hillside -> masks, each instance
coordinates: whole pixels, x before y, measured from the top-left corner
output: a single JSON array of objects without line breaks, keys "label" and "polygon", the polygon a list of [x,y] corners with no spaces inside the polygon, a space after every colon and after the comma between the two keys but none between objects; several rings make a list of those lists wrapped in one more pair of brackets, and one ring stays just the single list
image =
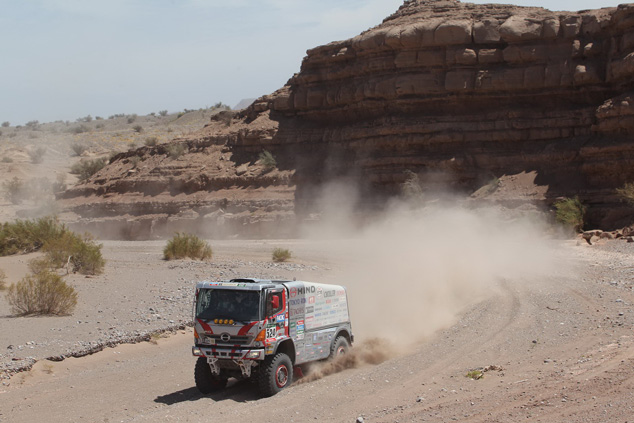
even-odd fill
[{"label": "hillside", "polygon": [[[207,236],[285,236],[297,234],[300,227],[333,210],[364,214],[378,212],[410,187],[421,199],[434,201],[447,192],[466,198],[478,191],[479,202],[494,201],[517,210],[547,210],[557,198],[577,196],[588,208],[588,226],[612,229],[632,223],[632,209],[620,201],[614,190],[634,180],[633,116],[634,68],[634,5],[573,13],[504,5],[478,5],[449,0],[407,1],[381,24],[353,38],[310,49],[299,71],[282,89],[258,99],[243,112],[218,114],[202,129],[174,142],[183,153],[176,158],[163,146],[145,147],[113,157],[109,165],[86,183],[69,189],[61,197],[60,206],[76,215],[80,226],[109,236],[160,237],[176,229],[203,230]],[[274,170],[266,169],[258,156],[268,150],[276,160]],[[481,196],[483,186],[491,186],[490,195]]]}]

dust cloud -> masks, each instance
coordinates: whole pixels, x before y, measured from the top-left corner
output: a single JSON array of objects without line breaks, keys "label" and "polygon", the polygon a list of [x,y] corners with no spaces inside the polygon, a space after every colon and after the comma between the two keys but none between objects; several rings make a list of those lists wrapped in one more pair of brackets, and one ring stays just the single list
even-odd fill
[{"label": "dust cloud", "polygon": [[[330,253],[345,265],[340,270],[336,282],[347,287],[353,330],[358,341],[374,338],[387,339],[394,347],[406,348],[454,322],[459,314],[468,307],[496,293],[502,279],[519,277],[529,280],[545,274],[559,265],[554,257],[551,244],[545,235],[548,226],[534,214],[529,217],[512,216],[498,208],[470,208],[469,203],[452,199],[448,194],[441,199],[424,205],[401,202],[392,204],[383,215],[345,239],[331,239]],[[339,187],[321,199],[329,204],[324,209],[340,207],[333,220],[324,214],[320,229],[312,228],[314,233],[329,234],[350,234],[350,228],[356,228],[347,199],[358,199],[353,193]]]}]

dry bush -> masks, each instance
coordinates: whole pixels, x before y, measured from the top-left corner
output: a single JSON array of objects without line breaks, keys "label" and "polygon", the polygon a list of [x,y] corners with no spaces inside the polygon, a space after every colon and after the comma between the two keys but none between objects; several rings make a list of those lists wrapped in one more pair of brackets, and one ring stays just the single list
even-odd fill
[{"label": "dry bush", "polygon": [[195,235],[184,233],[176,233],[168,242],[163,251],[165,261],[166,260],[180,259],[190,257],[188,258],[203,260],[212,258],[212,250],[208,243],[205,242]]},{"label": "dry bush", "polygon": [[86,182],[89,178],[95,174],[100,170],[106,165],[106,160],[102,158],[98,159],[90,160],[81,160],[73,165],[71,168],[70,173],[78,175],[79,180],[82,182]]},{"label": "dry bush", "polygon": [[81,156],[88,148],[85,144],[75,143],[71,145],[71,148],[75,155],[77,156]]},{"label": "dry bush", "polygon": [[21,315],[37,314],[46,315],[66,315],[71,314],[77,303],[77,294],[73,288],[65,283],[59,275],[48,271],[43,271],[36,274],[26,276],[19,282],[10,286],[6,295],[7,301],[11,307],[14,314]]},{"label": "dry bush", "polygon": [[183,155],[185,151],[185,146],[181,144],[171,144],[166,147],[166,151],[167,151],[169,157],[173,159],[177,159]]},{"label": "dry bush", "polygon": [[136,121],[137,117],[136,113],[131,115],[129,115],[127,119],[127,123],[130,124]]},{"label": "dry bush", "polygon": [[564,198],[554,203],[554,206],[556,210],[556,220],[566,226],[571,227],[574,231],[579,232],[583,229],[586,207],[581,202],[577,196],[573,198]]},{"label": "dry bush", "polygon": [[277,166],[277,164],[276,160],[273,155],[269,151],[265,150],[259,154],[259,162],[263,165],[266,170],[271,170]]},{"label": "dry bush", "polygon": [[135,125],[133,128],[134,131],[138,133],[144,132],[143,131],[143,127],[140,125]]},{"label": "dry bush", "polygon": [[279,248],[275,248],[273,251],[272,256],[272,260],[275,262],[284,262],[290,259],[291,257],[291,251],[287,249]]},{"label": "dry bush", "polygon": [[149,147],[156,146],[158,143],[158,138],[156,137],[147,137],[144,142],[145,146],[151,146]]},{"label": "dry bush", "polygon": [[0,268],[0,291],[5,290],[6,288],[6,274]]},{"label": "dry bush", "polygon": [[168,110],[162,110],[158,112],[161,117],[163,117],[167,115],[168,114]]},{"label": "dry bush", "polygon": [[46,147],[40,147],[34,150],[30,150],[29,149],[28,154],[33,164],[38,164],[42,163],[43,159],[44,156],[47,150]]},{"label": "dry bush", "polygon": [[4,121],[1,126],[4,127],[8,127],[10,126],[10,122],[8,121]]},{"label": "dry bush", "polygon": [[634,206],[634,182],[629,182],[631,183],[627,183],[621,188],[616,189],[617,195],[622,199],[631,205]]},{"label": "dry bush", "polygon": [[68,231],[58,237],[50,239],[44,244],[42,249],[47,255],[47,257],[55,268],[67,267],[69,271],[76,272],[87,275],[93,275],[102,273],[105,265],[105,261],[102,256],[101,251],[102,245],[96,244],[90,235],[85,233],[83,237]]},{"label": "dry bush", "polygon": [[61,237],[65,233],[70,231],[64,225],[59,223],[55,218],[49,217],[46,217],[35,220],[17,220],[12,223],[6,222],[0,225],[0,256],[4,256],[22,253],[27,253],[39,250],[47,241]]}]

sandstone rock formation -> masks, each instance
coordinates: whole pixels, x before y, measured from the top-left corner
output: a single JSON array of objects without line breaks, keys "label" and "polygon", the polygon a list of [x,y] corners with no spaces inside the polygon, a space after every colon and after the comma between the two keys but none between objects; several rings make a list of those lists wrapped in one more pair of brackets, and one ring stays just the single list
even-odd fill
[{"label": "sandstone rock formation", "polygon": [[[409,172],[419,175],[424,191],[441,187],[471,194],[493,177],[533,171],[536,184],[545,188],[545,195],[525,201],[549,204],[558,197],[577,195],[588,206],[591,225],[608,229],[629,223],[633,212],[616,197],[614,189],[634,180],[634,5],[572,13],[504,5],[478,5],[449,0],[408,0],[383,23],[351,39],[309,49],[300,70],[277,92],[257,99],[250,107],[232,116],[220,116],[189,139],[173,141],[187,146],[188,153],[178,160],[168,158],[164,145],[114,157],[110,165],[85,185],[66,191],[62,204],[92,224],[98,220],[130,221],[128,228],[142,223],[150,227],[160,220],[206,226],[213,233],[234,233],[240,227],[258,221],[263,235],[274,235],[281,227],[292,233],[293,224],[320,210],[314,199],[325,182],[342,179],[359,187],[361,208],[378,208],[386,198],[399,194]],[[257,154],[265,149],[274,153],[279,168],[268,174],[257,163]],[[149,159],[133,169],[127,162],[133,154]],[[142,232],[144,236],[157,231],[147,226]]]}]

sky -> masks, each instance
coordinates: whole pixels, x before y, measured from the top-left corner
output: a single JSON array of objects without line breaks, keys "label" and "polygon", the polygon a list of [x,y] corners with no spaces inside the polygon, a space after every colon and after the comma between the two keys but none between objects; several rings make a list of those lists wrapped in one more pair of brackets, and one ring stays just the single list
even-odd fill
[{"label": "sky", "polygon": [[[173,112],[211,106],[220,101],[234,107],[241,99],[258,97],[279,89],[299,69],[306,50],[333,41],[350,38],[373,26],[398,9],[404,0],[0,0],[0,121],[18,125],[33,120],[44,122],[76,119],[87,115],[104,117],[119,113],[143,115],[161,110]],[[620,2],[605,0],[518,0],[505,3],[539,6],[554,10],[576,10],[615,6]],[[474,4],[492,1],[474,0]]]}]

